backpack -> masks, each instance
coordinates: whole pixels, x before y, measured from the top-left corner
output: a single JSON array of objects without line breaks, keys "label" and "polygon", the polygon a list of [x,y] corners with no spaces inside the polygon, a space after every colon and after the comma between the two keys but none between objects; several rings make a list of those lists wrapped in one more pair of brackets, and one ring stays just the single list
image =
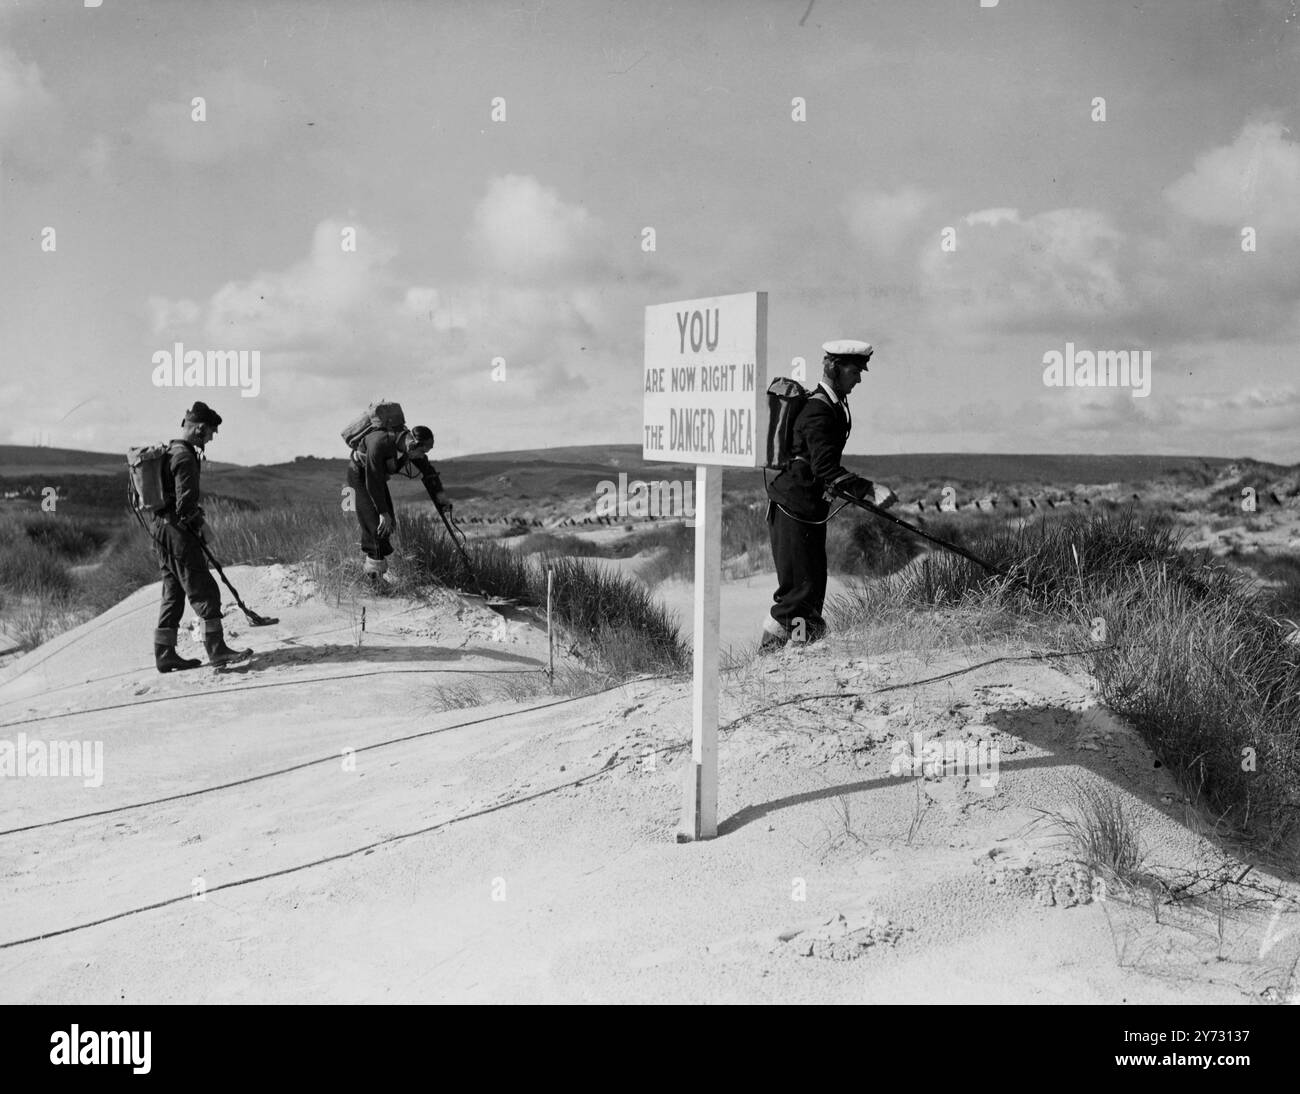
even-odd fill
[{"label": "backpack", "polygon": [[819,389],[807,390],[796,380],[785,378],[776,378],[767,387],[768,413],[768,427],[766,443],[766,470],[783,471],[789,468],[793,458],[794,428],[799,415],[809,399],[818,394]]},{"label": "backpack", "polygon": [[351,449],[357,450],[362,440],[371,433],[380,430],[387,432],[395,436],[406,429],[404,414],[399,403],[380,400],[373,403],[360,415],[347,425],[341,432],[341,436]]},{"label": "backpack", "polygon": [[170,444],[161,443],[151,445],[131,447],[127,451],[128,481],[128,499],[133,510],[139,513],[157,514],[166,509],[168,502],[163,471],[170,458]]}]

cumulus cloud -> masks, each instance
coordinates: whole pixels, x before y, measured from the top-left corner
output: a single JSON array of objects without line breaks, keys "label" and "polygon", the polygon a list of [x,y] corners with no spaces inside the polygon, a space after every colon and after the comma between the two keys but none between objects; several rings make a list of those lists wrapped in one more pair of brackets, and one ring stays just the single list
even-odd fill
[{"label": "cumulus cloud", "polygon": [[[397,273],[393,243],[365,225],[326,219],[316,226],[307,256],[285,268],[226,283],[204,301],[155,295],[146,301],[151,334],[163,346],[176,338],[209,348],[261,350],[265,384],[345,380],[350,377],[368,390],[386,376],[394,392],[414,377],[435,378],[440,395],[453,407],[489,399],[503,422],[513,413],[536,422],[560,401],[583,393],[585,399],[566,408],[566,422],[585,417],[609,430],[608,402],[591,393],[626,383],[637,362],[644,289],[632,263],[622,270],[610,260],[600,224],[582,208],[569,203],[531,177],[507,176],[491,180],[470,221],[482,261],[481,269],[465,279],[445,283],[426,276],[414,281]],[[490,382],[495,358],[505,358],[508,383]],[[356,251],[345,251],[341,245],[347,228],[356,230]],[[621,399],[630,420],[620,428],[634,429],[638,407]]]},{"label": "cumulus cloud", "polygon": [[[226,69],[194,79],[175,89],[174,97],[151,103],[131,128],[132,135],[159,155],[179,163],[204,164],[231,161],[251,151],[267,147],[282,133],[294,112],[276,89],[248,78],[235,69]],[[201,97],[205,102],[205,121],[192,120],[193,99]]]},{"label": "cumulus cloud", "polygon": [[1300,143],[1287,139],[1288,130],[1277,122],[1258,122],[1245,125],[1232,144],[1212,149],[1197,158],[1193,169],[1166,188],[1165,198],[1177,212],[1203,224],[1237,228],[1249,225],[1263,231],[1300,233]]},{"label": "cumulus cloud", "polygon": [[1119,253],[1125,238],[1104,213],[1088,209],[1056,209],[1025,218],[1015,209],[988,209],[969,213],[957,226],[956,251],[944,252],[936,245],[923,249],[921,261],[923,283],[934,321],[949,327],[993,331],[1068,331],[1074,325],[1113,318],[1131,303],[1119,270]]},{"label": "cumulus cloud", "polygon": [[563,202],[557,193],[530,176],[510,175],[493,179],[473,214],[471,243],[483,264],[496,273],[524,280],[552,277],[585,278],[606,266],[595,223],[584,207]]},{"label": "cumulus cloud", "polygon": [[147,300],[151,334],[163,344],[173,339],[204,342],[210,348],[258,350],[277,361],[277,368],[311,372],[317,376],[344,375],[373,364],[376,358],[396,357],[396,363],[410,363],[418,351],[418,330],[429,323],[424,315],[433,308],[433,297],[399,283],[389,266],[396,252],[391,243],[364,225],[328,219],[315,226],[307,256],[283,269],[260,272],[247,279],[225,282],[205,301],[156,295]]},{"label": "cumulus cloud", "polygon": [[[1278,122],[1246,123],[1232,142],[1199,155],[1192,170],[1173,181],[1162,193],[1169,213],[1124,232],[1106,211],[1086,208],[1054,209],[1027,216],[1015,208],[990,207],[947,220],[956,228],[956,251],[944,252],[929,239],[915,241],[923,320],[945,334],[971,345],[993,345],[996,338],[1021,333],[1092,337],[1123,344],[1157,345],[1190,340],[1287,341],[1300,333],[1300,268],[1291,247],[1300,231],[1300,146]],[[875,226],[900,224],[921,205],[917,192],[860,197],[855,236],[870,237]],[[1257,250],[1242,251],[1235,232],[1249,225],[1259,232]],[[902,237],[876,237],[876,246],[887,246]]]},{"label": "cumulus cloud", "polygon": [[[387,266],[396,251],[391,245],[362,225],[326,220],[315,227],[309,257],[280,272],[258,274],[249,281],[228,283],[217,290],[205,310],[204,330],[208,337],[221,343],[261,348],[265,352],[303,352],[351,345],[359,335],[371,338],[376,318],[394,310],[385,300],[393,285]],[[355,234],[355,250],[345,249]]]}]

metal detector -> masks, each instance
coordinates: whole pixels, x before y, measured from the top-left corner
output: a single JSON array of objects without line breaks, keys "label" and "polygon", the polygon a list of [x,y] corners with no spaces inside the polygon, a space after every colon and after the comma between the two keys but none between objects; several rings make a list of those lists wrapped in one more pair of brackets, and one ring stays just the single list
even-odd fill
[{"label": "metal detector", "polygon": [[[246,606],[236,590],[227,578],[220,564],[212,554],[204,540],[194,532],[183,524],[177,522],[173,525],[179,528],[197,541],[207,560],[217,571],[222,581],[230,592],[251,626],[267,626],[279,624],[279,617],[267,617],[255,612]],[[132,506],[132,513],[153,541],[174,558],[168,546],[164,540],[154,535],[145,519],[139,511]]]},{"label": "metal detector", "polygon": [[245,615],[252,626],[268,626],[278,624],[280,620],[276,617],[267,617],[255,612],[246,606],[237,592],[226,576],[220,564],[210,551],[205,541],[187,528],[185,530],[197,540],[206,558],[217,571],[222,581],[226,586],[234,598],[238,606]]},{"label": "metal detector", "polygon": [[485,591],[462,543],[465,534],[455,526],[441,507],[435,507],[447,530],[452,543],[454,544],[477,591],[468,595],[473,595],[483,599],[485,606],[506,618],[510,617],[508,610],[518,604],[517,599],[495,597]]},{"label": "metal detector", "polygon": [[931,534],[888,512],[873,503],[849,494],[842,490],[832,488],[829,492],[836,497],[906,529],[920,537],[979,565],[987,571],[998,576],[1014,579],[1015,575],[982,559],[963,548]]}]

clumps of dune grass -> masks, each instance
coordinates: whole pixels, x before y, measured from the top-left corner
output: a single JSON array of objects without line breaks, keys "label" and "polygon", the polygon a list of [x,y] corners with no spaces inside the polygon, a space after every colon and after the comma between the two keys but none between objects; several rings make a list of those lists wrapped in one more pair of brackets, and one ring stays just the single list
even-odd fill
[{"label": "clumps of dune grass", "polygon": [[73,562],[81,561],[95,555],[107,542],[110,536],[102,521],[52,514],[46,514],[23,522],[23,531],[30,542],[43,550],[60,558]]},{"label": "clumps of dune grass", "polygon": [[[554,575],[553,610],[574,636],[580,650],[585,648],[613,673],[630,676],[649,671],[682,671],[688,666],[688,655],[672,615],[647,588],[636,580],[570,559],[556,559],[548,565]],[[545,574],[539,566],[534,573],[534,602],[545,603]]]},{"label": "clumps of dune grass", "polygon": [[1089,781],[1075,781],[1068,796],[1065,810],[1039,811],[1060,833],[1072,858],[1084,866],[1093,878],[1101,878],[1105,885],[1114,890],[1130,892],[1140,888],[1157,888],[1161,885],[1146,868],[1147,862],[1134,809],[1116,789]]},{"label": "clumps of dune grass", "polygon": [[450,710],[471,708],[485,704],[486,699],[482,688],[474,680],[464,680],[429,688],[428,697],[433,711],[438,712]]},{"label": "clumps of dune grass", "polygon": [[18,539],[0,546],[0,586],[18,596],[48,597],[69,595],[74,584],[68,563],[40,546],[25,539]]},{"label": "clumps of dune grass", "polygon": [[77,575],[77,598],[85,606],[88,616],[105,611],[138,589],[159,580],[159,564],[148,537],[132,518],[124,516],[113,530],[100,559],[93,568]]},{"label": "clumps of dune grass", "polygon": [[5,628],[21,650],[31,649],[78,622],[74,598],[76,583],[68,557],[55,545],[56,541],[42,542],[42,536],[28,535],[26,523],[8,520],[0,524],[0,589],[6,594]]},{"label": "clumps of dune grass", "polygon": [[405,517],[399,527],[402,560],[401,579],[418,585],[436,584],[513,600],[523,607],[544,608],[546,601],[548,568],[554,575],[552,606],[554,616],[569,633],[565,645],[587,664],[587,673],[606,679],[626,678],[647,672],[680,671],[689,661],[675,622],[644,585],[634,579],[566,556],[541,561],[494,543],[470,540],[462,545],[472,567],[473,574],[436,516],[420,514]]},{"label": "clumps of dune grass", "polygon": [[832,525],[827,538],[828,569],[839,574],[861,576],[883,576],[899,570],[924,550],[918,538],[895,524],[876,518],[861,519],[844,513],[839,519],[842,523]]},{"label": "clumps of dune grass", "polygon": [[1206,596],[1204,584],[1182,585],[1165,565],[1144,565],[1107,599],[1095,598],[1108,639],[1090,660],[1105,702],[1130,719],[1179,779],[1188,796],[1221,821],[1227,833],[1260,837],[1267,848],[1281,847],[1297,832],[1300,802],[1300,648],[1288,640],[1287,630],[1253,603],[1248,588],[1222,584],[1216,596]]},{"label": "clumps of dune grass", "polygon": [[1257,592],[1257,598],[1266,611],[1274,616],[1300,622],[1300,560],[1293,555],[1262,552],[1248,554],[1235,550],[1225,556],[1238,566],[1251,573],[1262,583]]},{"label": "clumps of dune grass", "polygon": [[50,595],[30,598],[16,606],[8,615],[6,625],[20,650],[31,650],[77,625],[85,619],[85,613],[78,611],[75,601],[69,595]]},{"label": "clumps of dune grass", "polygon": [[494,596],[535,604],[535,565],[511,549],[486,541],[468,541],[461,546],[470,559],[472,570],[466,566],[456,545],[435,513],[420,512],[401,516],[396,539],[401,553],[413,567],[418,579],[473,592],[485,591]]},{"label": "clumps of dune grass", "polygon": [[9,513],[0,522],[0,589],[6,594],[4,611],[5,629],[22,650],[34,648],[102,610],[90,592],[95,571],[103,564],[87,562],[101,552],[107,557],[116,533],[113,519],[90,519],[66,514],[38,513]]},{"label": "clumps of dune grass", "polygon": [[355,517],[336,506],[308,504],[260,509],[242,508],[219,500],[207,505],[207,527],[210,548],[223,564],[243,564],[298,563],[317,545],[348,542],[356,543],[358,537]]},{"label": "clumps of dune grass", "polygon": [[1126,509],[991,530],[968,545],[977,555],[1012,572],[1001,578],[960,557],[932,555],[883,581],[859,583],[833,605],[837,621],[869,620],[889,611],[971,608],[994,619],[1017,618],[1056,627],[1056,635],[1080,652],[1098,682],[1103,700],[1136,727],[1192,800],[1217,820],[1223,833],[1248,839],[1262,850],[1281,849],[1300,832],[1300,647],[1289,640],[1290,629],[1266,612],[1247,577],[1200,554],[1181,551],[1179,532],[1164,518]]}]

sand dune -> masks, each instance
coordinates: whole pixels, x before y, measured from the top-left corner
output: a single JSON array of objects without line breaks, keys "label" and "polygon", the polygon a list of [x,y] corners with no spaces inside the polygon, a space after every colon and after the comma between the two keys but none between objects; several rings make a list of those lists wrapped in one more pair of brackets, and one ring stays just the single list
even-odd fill
[{"label": "sand dune", "polygon": [[[12,663],[0,678],[2,738],[103,742],[103,781],[34,776],[7,779],[0,807],[0,944],[69,931],[0,950],[0,998],[7,1002],[530,1000],[1245,1002],[1282,997],[1300,945],[1300,917],[1258,909],[1167,906],[1159,914],[1108,892],[1070,862],[1041,811],[1059,808],[1073,779],[1119,788],[1139,820],[1151,860],[1169,869],[1211,870],[1221,857],[1189,828],[1177,793],[1136,736],[1094,702],[1087,678],[1038,661],[1005,661],[930,684],[923,681],[1015,649],[880,655],[836,641],[754,662],[725,679],[724,723],[802,694],[841,693],[748,716],[723,732],[719,839],[676,845],[683,744],[689,740],[689,682],[646,680],[575,701],[494,691],[505,679],[537,682],[545,636],[453,597],[427,604],[388,598],[327,605],[293,569],[233,570],[250,603],[282,618],[280,626],[237,634],[259,652],[246,671],[156,675],[146,647],[157,587],[139,591],[107,614]],[[891,775],[891,763],[918,735],[1000,754],[995,785],[970,777]],[[724,617],[737,634],[751,625],[768,583],[757,577],[724,593]],[[482,705],[451,710],[471,683],[483,693]]]}]

